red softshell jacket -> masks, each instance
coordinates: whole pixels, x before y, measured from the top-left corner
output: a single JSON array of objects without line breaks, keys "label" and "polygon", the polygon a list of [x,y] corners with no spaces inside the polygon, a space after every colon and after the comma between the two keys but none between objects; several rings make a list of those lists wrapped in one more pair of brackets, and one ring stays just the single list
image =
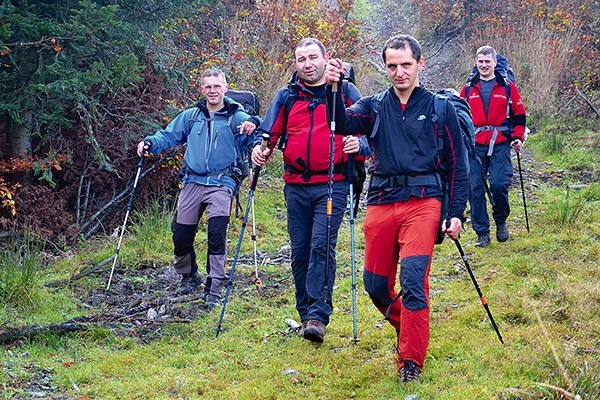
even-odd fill
[{"label": "red softshell jacket", "polygon": [[[475,141],[477,145],[489,145],[494,131],[491,127],[498,127],[502,126],[512,128],[505,133],[498,134],[495,143],[498,144],[517,139],[524,141],[526,114],[525,108],[521,97],[516,87],[512,81],[508,82],[510,86],[510,98],[512,101],[509,114],[511,119],[507,119],[507,107],[508,101],[506,87],[497,80],[493,87],[487,115],[485,114],[483,102],[481,95],[481,85],[479,81],[471,87],[467,99],[471,108],[473,124],[476,129],[487,126],[491,128],[481,130],[476,134]],[[466,84],[461,90],[460,97],[466,98]]]},{"label": "red softshell jacket", "polygon": [[[285,183],[302,184],[327,183],[328,179],[331,132],[326,113],[325,96],[318,98],[294,74],[286,87],[280,89],[272,101],[259,130],[271,134],[270,148],[275,150],[277,142],[283,134],[288,133],[283,153],[285,168],[284,179]],[[349,158],[343,152],[343,135],[335,135],[334,142],[334,170],[333,181],[340,181],[346,179],[342,172],[342,168]],[[360,92],[353,84],[349,83],[340,87],[346,88],[346,93],[339,92],[348,106],[361,97]],[[297,96],[288,112],[286,125],[286,107],[289,96]]]}]

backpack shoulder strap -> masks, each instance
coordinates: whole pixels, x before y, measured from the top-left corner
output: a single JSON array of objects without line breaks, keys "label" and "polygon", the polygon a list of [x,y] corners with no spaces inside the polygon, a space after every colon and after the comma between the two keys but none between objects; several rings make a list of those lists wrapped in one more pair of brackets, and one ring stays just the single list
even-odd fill
[{"label": "backpack shoulder strap", "polygon": [[188,124],[188,133],[191,132],[192,127],[198,120],[198,116],[200,113],[201,112],[199,107],[197,106],[193,112]]},{"label": "backpack shoulder strap", "polygon": [[437,127],[436,132],[438,150],[440,153],[443,148],[443,141],[444,131],[446,123],[446,116],[447,102],[449,101],[448,96],[441,94],[435,94],[433,108],[434,106],[434,115],[432,119],[436,126]]},{"label": "backpack shoulder strap", "polygon": [[290,87],[290,91],[286,99],[284,107],[283,124],[283,133],[279,140],[278,149],[283,150],[286,145],[288,136],[287,131],[288,119],[291,109],[298,98],[299,97],[297,88]]},{"label": "backpack shoulder strap", "polygon": [[373,138],[376,136],[380,123],[380,116],[379,116],[381,109],[381,104],[384,98],[387,96],[388,91],[387,89],[371,97],[371,109],[375,119],[370,137]]},{"label": "backpack shoulder strap", "polygon": [[434,96],[433,110],[434,109],[432,120],[436,125],[435,136],[436,136],[438,159],[441,166],[443,158],[444,138],[444,132],[446,124],[446,116],[447,104],[449,100],[448,96],[443,94],[437,93]]}]

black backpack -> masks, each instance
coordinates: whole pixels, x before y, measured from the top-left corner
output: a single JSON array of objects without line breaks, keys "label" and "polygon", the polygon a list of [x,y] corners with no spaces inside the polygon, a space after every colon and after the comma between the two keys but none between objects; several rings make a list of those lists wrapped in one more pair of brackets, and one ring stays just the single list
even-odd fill
[{"label": "black backpack", "polygon": [[224,95],[235,101],[243,106],[245,111],[252,116],[258,116],[260,113],[260,103],[257,96],[254,92],[243,90],[235,90],[229,89]]},{"label": "black backpack", "polygon": [[[435,120],[437,127],[438,154],[441,161],[443,148],[443,136],[446,123],[446,108],[448,100],[452,103],[455,109],[461,131],[461,135],[467,151],[467,156],[474,160],[478,160],[475,152],[474,141],[474,134],[475,130],[473,124],[470,106],[466,99],[460,97],[458,93],[453,89],[442,89],[435,94],[434,101],[434,115],[437,120]],[[442,188],[444,195],[442,203],[442,210],[438,227],[438,233],[435,244],[441,244],[446,236],[441,229],[441,222],[446,219],[449,206],[448,183],[444,179]],[[467,170],[469,165],[469,160],[466,160]]]},{"label": "black backpack", "polygon": [[[260,103],[257,96],[254,92],[243,90],[234,90],[230,89],[225,94],[225,96],[242,105],[246,113],[252,116],[259,116],[260,110]],[[236,202],[235,213],[236,211],[236,218],[239,217],[239,213],[244,211],[241,205],[239,197],[239,189],[243,180],[249,175],[249,171],[251,167],[250,155],[251,151],[240,151],[237,164],[237,167],[241,170],[240,181],[236,187],[238,187],[234,194]]]}]

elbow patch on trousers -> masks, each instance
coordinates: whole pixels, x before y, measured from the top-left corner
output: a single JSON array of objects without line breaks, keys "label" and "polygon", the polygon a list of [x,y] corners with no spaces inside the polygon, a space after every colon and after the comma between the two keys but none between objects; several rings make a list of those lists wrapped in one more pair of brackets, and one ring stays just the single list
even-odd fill
[{"label": "elbow patch on trousers", "polygon": [[425,274],[430,261],[430,256],[426,255],[418,255],[405,258],[401,260],[401,284],[403,293],[402,298],[402,302],[405,307],[412,311],[416,311],[427,308],[427,300],[424,287],[425,283]]},{"label": "elbow patch on trousers", "polygon": [[364,272],[363,277],[365,289],[369,295],[374,305],[379,308],[389,307],[393,300],[389,295],[388,288],[388,280],[386,276],[378,275],[372,272],[365,269]]}]

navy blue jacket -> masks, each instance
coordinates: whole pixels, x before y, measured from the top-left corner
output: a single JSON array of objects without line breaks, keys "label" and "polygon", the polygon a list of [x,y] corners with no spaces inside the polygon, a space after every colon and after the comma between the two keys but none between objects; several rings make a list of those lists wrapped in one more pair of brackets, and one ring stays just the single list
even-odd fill
[{"label": "navy blue jacket", "polygon": [[[439,175],[447,184],[449,199],[448,218],[456,217],[464,221],[464,211],[468,195],[468,182],[465,150],[455,110],[451,103],[447,102],[445,134],[442,139],[442,145],[438,146],[438,133],[433,110],[434,94],[421,87],[416,87],[412,93],[404,111],[392,87],[383,95],[368,96],[362,98],[347,110],[339,99],[336,108],[336,134],[359,133],[367,136],[372,153],[372,163],[369,169],[372,175],[368,196],[368,204],[384,204],[407,200],[411,196],[422,198],[434,197],[442,200],[444,196],[443,188],[437,184],[422,184],[381,188],[373,184],[373,176],[384,179],[391,177],[422,177]],[[333,100],[332,93],[328,89],[327,100],[329,105]],[[376,116],[379,120],[377,132],[373,132]]]}]

